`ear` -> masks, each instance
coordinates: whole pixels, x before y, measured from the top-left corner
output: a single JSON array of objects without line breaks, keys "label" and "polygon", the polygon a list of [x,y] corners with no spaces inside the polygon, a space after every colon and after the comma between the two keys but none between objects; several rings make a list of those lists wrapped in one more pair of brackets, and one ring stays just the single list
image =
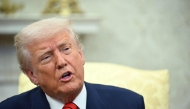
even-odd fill
[{"label": "ear", "polygon": [[35,75],[34,75],[33,71],[29,70],[30,69],[25,69],[24,72],[33,84],[38,85],[39,83]]},{"label": "ear", "polygon": [[82,50],[79,50],[79,54],[81,57],[81,58],[83,65],[85,64],[85,60]]}]

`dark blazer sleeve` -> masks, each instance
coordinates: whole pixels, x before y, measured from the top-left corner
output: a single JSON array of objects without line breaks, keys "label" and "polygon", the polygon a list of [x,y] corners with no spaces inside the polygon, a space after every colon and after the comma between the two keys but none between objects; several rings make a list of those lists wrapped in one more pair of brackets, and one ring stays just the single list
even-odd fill
[{"label": "dark blazer sleeve", "polygon": [[139,108],[137,109],[145,109],[145,105],[143,97],[141,96],[139,101],[140,103],[139,104]]}]

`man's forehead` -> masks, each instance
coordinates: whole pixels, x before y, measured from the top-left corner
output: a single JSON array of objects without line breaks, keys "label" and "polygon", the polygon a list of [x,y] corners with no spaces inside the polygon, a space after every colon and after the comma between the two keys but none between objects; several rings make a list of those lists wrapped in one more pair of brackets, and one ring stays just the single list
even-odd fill
[{"label": "man's forehead", "polygon": [[64,45],[65,45],[71,42],[73,40],[66,39],[62,39],[56,42],[53,43],[58,47]]},{"label": "man's forehead", "polygon": [[32,50],[34,54],[38,57],[39,57],[44,54],[49,53],[47,52],[53,51],[57,48],[59,48],[67,45],[71,45],[71,42],[70,41],[66,39],[64,39],[57,41],[58,42],[54,41],[48,42],[48,44],[42,42],[39,46],[35,46],[37,47]]}]

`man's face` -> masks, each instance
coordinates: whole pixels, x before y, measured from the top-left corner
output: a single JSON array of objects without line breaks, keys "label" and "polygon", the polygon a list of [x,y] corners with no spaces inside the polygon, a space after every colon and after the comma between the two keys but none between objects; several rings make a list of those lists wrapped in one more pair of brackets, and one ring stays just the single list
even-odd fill
[{"label": "man's face", "polygon": [[63,31],[65,32],[60,32],[60,33],[51,38],[39,40],[32,42],[28,47],[31,54],[32,70],[33,71],[27,70],[26,73],[30,79],[34,83],[39,85],[45,93],[52,97],[60,99],[62,99],[58,97],[71,96],[73,96],[78,94],[81,90],[84,82],[84,71],[83,66],[85,62],[84,59],[82,51],[78,49],[76,45],[74,42],[70,37],[68,33],[69,32]]}]

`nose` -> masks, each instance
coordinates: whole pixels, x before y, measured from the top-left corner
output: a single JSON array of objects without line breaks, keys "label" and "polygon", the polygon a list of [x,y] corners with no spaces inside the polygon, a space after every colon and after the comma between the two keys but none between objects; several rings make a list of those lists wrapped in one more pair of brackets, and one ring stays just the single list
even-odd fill
[{"label": "nose", "polygon": [[56,57],[56,68],[59,70],[65,67],[66,65],[67,67],[67,63],[63,55],[64,54],[62,54],[58,51],[55,53]]}]

